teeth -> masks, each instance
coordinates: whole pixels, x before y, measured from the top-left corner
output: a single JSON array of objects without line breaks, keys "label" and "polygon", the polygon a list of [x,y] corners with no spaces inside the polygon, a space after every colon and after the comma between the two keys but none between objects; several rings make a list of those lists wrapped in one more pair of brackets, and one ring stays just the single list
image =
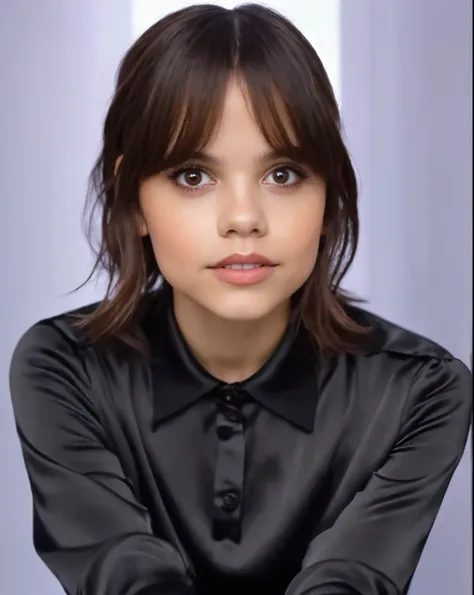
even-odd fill
[{"label": "teeth", "polygon": [[238,270],[247,270],[255,268],[259,268],[264,265],[252,264],[237,265],[239,264],[235,265],[227,265],[222,268],[226,268]]}]

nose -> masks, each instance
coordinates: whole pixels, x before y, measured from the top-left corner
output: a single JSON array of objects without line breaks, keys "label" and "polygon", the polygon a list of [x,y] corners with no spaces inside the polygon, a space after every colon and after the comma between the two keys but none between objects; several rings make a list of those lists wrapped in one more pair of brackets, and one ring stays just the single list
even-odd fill
[{"label": "nose", "polygon": [[252,188],[247,184],[234,184],[232,188],[223,189],[222,193],[218,199],[218,233],[223,237],[235,234],[243,237],[252,236],[252,235],[257,237],[265,235],[268,231],[268,223],[262,199],[257,189]]}]

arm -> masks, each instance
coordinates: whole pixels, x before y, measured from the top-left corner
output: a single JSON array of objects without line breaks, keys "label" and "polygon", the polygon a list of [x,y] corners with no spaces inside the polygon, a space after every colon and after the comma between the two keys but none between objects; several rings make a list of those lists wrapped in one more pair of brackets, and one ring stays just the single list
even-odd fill
[{"label": "arm", "polygon": [[191,581],[181,556],[170,544],[152,533],[147,511],[135,498],[131,484],[124,475],[118,459],[107,446],[107,438],[95,414],[95,408],[90,398],[91,389],[88,377],[73,344],[54,328],[46,325],[35,325],[23,336],[15,349],[10,370],[10,385],[16,423],[33,498],[34,542],[36,551],[69,595],[187,595],[193,593]]},{"label": "arm", "polygon": [[333,526],[315,538],[307,551],[302,570],[290,585],[286,595],[400,595],[406,591],[455,469],[463,453],[469,429],[472,394],[470,371],[458,360],[436,361],[426,363],[415,379],[407,405],[408,414],[396,444],[383,466],[373,474],[364,490],[358,493],[342,513]]}]

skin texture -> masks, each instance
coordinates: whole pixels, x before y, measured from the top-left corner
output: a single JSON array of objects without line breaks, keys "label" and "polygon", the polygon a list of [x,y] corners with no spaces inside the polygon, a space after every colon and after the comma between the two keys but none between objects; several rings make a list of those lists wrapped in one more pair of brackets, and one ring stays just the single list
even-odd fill
[{"label": "skin texture", "polygon": [[[235,79],[230,79],[226,94],[221,121],[204,152],[214,158],[211,163],[191,162],[192,170],[183,172],[174,180],[169,177],[173,172],[163,172],[144,181],[140,189],[141,222],[140,233],[150,235],[156,259],[163,275],[173,288],[175,314],[179,326],[192,351],[205,367],[216,376],[228,382],[242,380],[258,370],[272,352],[284,333],[290,312],[290,298],[307,280],[316,262],[325,206],[325,183],[305,166],[281,158],[261,160],[262,155],[271,150],[258,127],[246,100],[243,86]],[[277,264],[268,280],[249,286],[234,286],[221,281],[209,267],[233,253],[244,254],[259,253]],[[302,171],[306,177],[300,177],[298,171]]]}]

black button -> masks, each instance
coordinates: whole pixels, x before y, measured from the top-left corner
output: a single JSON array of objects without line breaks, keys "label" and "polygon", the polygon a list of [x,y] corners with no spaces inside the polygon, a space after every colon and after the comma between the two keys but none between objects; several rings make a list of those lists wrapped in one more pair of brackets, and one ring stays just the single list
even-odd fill
[{"label": "black button", "polygon": [[229,492],[224,495],[223,499],[222,508],[225,512],[232,513],[238,508],[240,503],[240,499],[238,495],[234,492]]},{"label": "black button", "polygon": [[218,426],[216,429],[219,438],[223,440],[228,440],[232,435],[233,431],[232,427],[228,426]]},{"label": "black button", "polygon": [[234,404],[236,400],[235,395],[230,393],[226,393],[224,397],[224,401],[229,404]]},{"label": "black button", "polygon": [[227,420],[231,421],[232,422],[237,423],[241,422],[241,415],[236,411],[231,409],[227,409],[223,411],[223,413]]}]

